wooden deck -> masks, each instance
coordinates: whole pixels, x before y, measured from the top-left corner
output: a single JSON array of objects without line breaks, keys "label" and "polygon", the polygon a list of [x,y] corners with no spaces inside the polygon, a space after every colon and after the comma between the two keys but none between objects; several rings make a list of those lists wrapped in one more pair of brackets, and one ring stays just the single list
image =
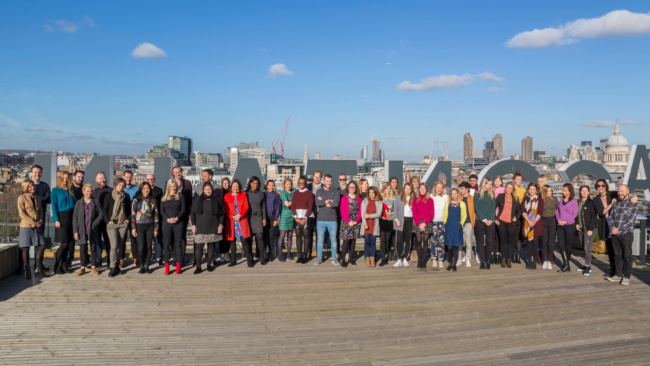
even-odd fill
[{"label": "wooden deck", "polygon": [[[635,267],[631,286],[627,287],[605,281],[598,267],[590,277],[545,270],[526,271],[521,264],[512,269],[494,268],[488,271],[463,267],[456,273],[441,270],[385,267],[366,268],[362,258],[356,267],[334,267],[328,261],[319,266],[275,262],[250,269],[244,264],[194,276],[189,268],[181,275],[164,276],[161,268],[148,275],[139,275],[135,269],[118,278],[108,278],[105,271],[99,276],[58,275],[33,284],[15,275],[0,281],[0,364],[123,365],[197,364],[396,365],[477,365],[620,364],[631,365],[650,364],[650,271]],[[602,270],[604,262],[594,261]]]}]

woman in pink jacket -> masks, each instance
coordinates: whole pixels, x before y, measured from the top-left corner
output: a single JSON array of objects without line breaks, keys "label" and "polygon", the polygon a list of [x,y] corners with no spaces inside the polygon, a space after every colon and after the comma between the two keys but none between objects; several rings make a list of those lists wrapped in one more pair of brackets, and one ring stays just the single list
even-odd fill
[{"label": "woman in pink jacket", "polygon": [[339,235],[342,242],[341,267],[347,267],[346,254],[350,251],[350,264],[356,265],[354,255],[356,240],[360,235],[360,222],[362,218],[361,210],[362,198],[358,195],[359,191],[356,182],[352,181],[347,184],[346,190],[347,195],[343,196],[340,203],[341,221],[341,225]]},{"label": "woman in pink jacket", "polygon": [[414,230],[416,234],[416,247],[418,254],[418,268],[426,268],[427,256],[426,252],[429,235],[433,233],[433,227],[432,222],[434,215],[434,205],[433,200],[430,196],[428,186],[423,183],[419,185],[418,191],[419,195],[415,198],[412,206],[414,225]]}]

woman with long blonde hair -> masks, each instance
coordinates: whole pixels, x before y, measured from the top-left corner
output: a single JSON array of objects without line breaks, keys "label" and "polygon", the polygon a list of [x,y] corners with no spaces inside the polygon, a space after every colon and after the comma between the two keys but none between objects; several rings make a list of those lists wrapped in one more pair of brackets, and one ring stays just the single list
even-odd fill
[{"label": "woman with long blonde hair", "polygon": [[435,214],[432,222],[433,226],[433,232],[429,238],[429,242],[431,253],[432,267],[444,268],[445,252],[445,232],[444,213],[445,207],[450,198],[446,193],[445,187],[442,181],[438,180],[434,184],[432,197],[434,202],[434,210]]},{"label": "woman with long blonde hair", "polygon": [[480,259],[480,269],[490,269],[490,260],[489,256],[493,250],[495,234],[495,224],[494,226],[496,207],[494,193],[492,190],[492,182],[489,178],[484,177],[481,182],[479,191],[474,193],[474,206],[476,215],[474,231],[475,231],[477,253]]}]

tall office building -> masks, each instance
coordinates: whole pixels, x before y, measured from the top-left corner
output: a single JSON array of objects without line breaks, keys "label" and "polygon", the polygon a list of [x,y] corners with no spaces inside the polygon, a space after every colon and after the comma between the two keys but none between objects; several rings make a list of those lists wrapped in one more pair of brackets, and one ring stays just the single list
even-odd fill
[{"label": "tall office building", "polygon": [[379,141],[377,140],[371,140],[371,161],[374,162],[381,162],[381,154],[380,149],[381,145]]},{"label": "tall office building", "polygon": [[322,153],[320,152],[316,152],[315,155],[315,160],[321,160],[322,158]]},{"label": "tall office building", "polygon": [[468,159],[473,157],[473,139],[470,133],[466,133],[464,136],[463,141],[464,148],[463,159],[466,161]]},{"label": "tall office building", "polygon": [[368,145],[364,146],[362,150],[361,149],[360,158],[363,159],[365,161],[367,161],[368,153]]},{"label": "tall office building", "polygon": [[493,138],[492,143],[493,141],[493,147],[496,152],[497,159],[501,159],[504,157],[503,152],[502,137],[500,134],[496,134]]},{"label": "tall office building", "polygon": [[527,138],[522,139],[522,152],[521,159],[524,161],[531,161],[534,159],[533,152],[533,138],[529,136],[525,137]]},{"label": "tall office building", "polygon": [[185,165],[191,165],[192,145],[192,141],[189,137],[168,136],[168,147],[172,150],[177,152],[179,156],[179,160],[183,161]]}]

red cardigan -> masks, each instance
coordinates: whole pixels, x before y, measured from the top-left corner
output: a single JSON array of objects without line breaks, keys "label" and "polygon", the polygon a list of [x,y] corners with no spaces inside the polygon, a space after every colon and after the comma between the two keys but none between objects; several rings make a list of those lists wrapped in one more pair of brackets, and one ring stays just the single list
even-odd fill
[{"label": "red cardigan", "polygon": [[[235,214],[235,196],[231,193],[227,193],[224,198],[225,220],[225,239],[229,241],[235,241],[234,230],[234,222],[233,217]],[[249,206],[245,192],[240,192],[236,197],[239,208],[240,217],[240,224],[243,236],[243,238],[247,238],[251,236],[249,222],[248,218],[246,214],[248,212]]]},{"label": "red cardigan", "polygon": [[314,195],[311,190],[307,190],[303,192],[296,190],[293,194],[291,202],[291,209],[294,216],[297,216],[296,209],[307,209],[306,217],[310,217],[313,208],[314,202]]}]

